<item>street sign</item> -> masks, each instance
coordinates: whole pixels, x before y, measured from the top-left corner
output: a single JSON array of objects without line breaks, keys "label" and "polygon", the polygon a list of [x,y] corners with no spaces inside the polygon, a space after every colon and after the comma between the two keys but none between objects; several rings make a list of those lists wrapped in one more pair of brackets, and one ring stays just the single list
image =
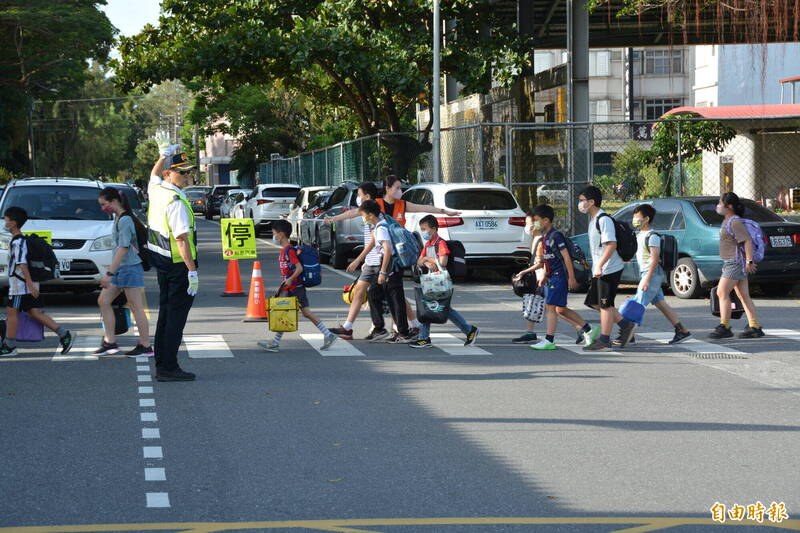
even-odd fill
[{"label": "street sign", "polygon": [[229,260],[234,259],[257,259],[256,241],[254,225],[252,219],[234,219],[226,218],[220,220],[221,224],[222,244],[222,251],[223,259]]},{"label": "street sign", "polygon": [[37,235],[43,239],[49,244],[52,245],[52,230],[33,230],[31,231],[23,231],[22,233],[26,235]]}]

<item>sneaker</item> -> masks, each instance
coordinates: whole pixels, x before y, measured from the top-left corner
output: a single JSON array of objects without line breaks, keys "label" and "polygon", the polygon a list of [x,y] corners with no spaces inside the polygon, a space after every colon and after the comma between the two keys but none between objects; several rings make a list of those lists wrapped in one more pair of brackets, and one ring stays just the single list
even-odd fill
[{"label": "sneaker", "polygon": [[417,340],[419,336],[419,328],[414,327],[410,327],[409,329],[409,333],[407,337],[413,341]]},{"label": "sneaker", "polygon": [[579,345],[585,342],[585,334],[587,334],[580,329],[578,330],[577,331],[577,336],[575,342],[576,345]]},{"label": "sneaker", "polygon": [[109,343],[103,340],[101,344],[101,347],[94,351],[92,354],[101,357],[108,356],[112,356],[120,352],[120,350],[117,343]]},{"label": "sneaker", "polygon": [[69,330],[65,335],[58,340],[62,348],[61,354],[65,354],[70,351],[77,337],[77,334],[73,334]]},{"label": "sneaker", "polygon": [[398,344],[409,344],[417,340],[413,338],[409,335],[405,335],[396,334],[394,337],[393,343]]},{"label": "sneaker", "polygon": [[0,357],[14,357],[18,355],[17,347],[10,347],[4,343],[0,347]]},{"label": "sneaker", "polygon": [[389,343],[396,343],[398,338],[401,336],[398,332],[394,332],[389,336],[384,338],[382,342]]},{"label": "sneaker", "polygon": [[258,342],[257,345],[265,351],[274,353],[279,351],[280,345],[276,341],[272,340],[267,342]]},{"label": "sneaker", "polygon": [[[600,331],[598,327],[594,325],[589,332],[582,332],[581,335],[583,343],[587,347],[593,344],[597,339],[599,337]],[[575,344],[580,344],[579,342]]]},{"label": "sneaker", "polygon": [[533,342],[538,340],[536,333],[530,332],[522,335],[522,336],[512,339],[512,344],[529,344]]},{"label": "sneaker", "polygon": [[634,332],[636,328],[636,324],[629,321],[628,325],[624,327],[620,327],[620,331],[619,335],[620,345],[619,343],[620,348],[624,348],[628,343],[633,336]]},{"label": "sneaker", "polygon": [[707,336],[712,339],[717,339],[732,338],[734,335],[730,327],[726,327],[722,324],[720,324]]},{"label": "sneaker", "polygon": [[582,351],[587,352],[612,351],[612,348],[610,344],[603,342],[596,338],[590,345],[584,347]]},{"label": "sneaker", "polygon": [[370,334],[364,339],[370,342],[378,342],[384,339],[389,336],[389,332],[385,329],[375,330],[374,327]]},{"label": "sneaker", "polygon": [[183,370],[179,368],[172,371],[156,371],[156,380],[160,382],[181,381],[194,381],[196,377],[193,373],[183,371]]},{"label": "sneaker", "polygon": [[685,331],[676,330],[675,334],[672,340],[669,341],[668,344],[677,344],[682,342],[690,338],[692,333],[687,330]]},{"label": "sneaker", "polygon": [[757,327],[755,328],[748,326],[737,336],[740,338],[760,338],[765,336],[765,335],[761,327]]},{"label": "sneaker", "polygon": [[470,332],[467,334],[464,346],[470,346],[474,345],[476,341],[479,334],[479,328],[473,326]]},{"label": "sneaker", "polygon": [[555,350],[557,349],[556,345],[552,342],[545,339],[536,344],[530,346],[531,349],[538,350]]},{"label": "sneaker", "polygon": [[126,357],[130,357],[145,356],[150,357],[154,356],[154,351],[152,345],[147,347],[143,346],[141,343],[137,343],[136,347],[132,350],[125,353]]},{"label": "sneaker", "polygon": [[330,329],[331,333],[335,334],[344,340],[353,340],[353,330],[351,329],[347,330],[340,326],[340,327]]},{"label": "sneaker", "polygon": [[420,339],[411,343],[408,345],[412,348],[417,349],[421,349],[432,348],[433,346],[430,340],[428,339]]},{"label": "sneaker", "polygon": [[321,348],[320,349],[321,351],[328,350],[331,346],[338,338],[335,334],[331,333],[330,334],[325,336],[324,338],[324,342]]},{"label": "sneaker", "polygon": [[[621,346],[621,335],[620,335],[612,341],[612,345],[615,346]],[[632,335],[630,340],[629,340],[627,344],[635,344],[635,336]]]}]

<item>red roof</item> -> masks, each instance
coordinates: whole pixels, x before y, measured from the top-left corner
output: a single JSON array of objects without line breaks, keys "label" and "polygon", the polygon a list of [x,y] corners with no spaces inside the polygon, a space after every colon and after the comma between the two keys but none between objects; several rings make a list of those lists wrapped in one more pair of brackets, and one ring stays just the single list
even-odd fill
[{"label": "red roof", "polygon": [[738,118],[742,119],[749,118],[800,116],[800,104],[770,104],[768,105],[747,105],[727,106],[705,107],[689,107],[687,106],[675,108],[667,112],[662,118],[678,114],[693,114],[697,116],[711,119],[734,118]]},{"label": "red roof", "polygon": [[800,81],[800,76],[794,76],[796,77],[792,77],[779,80],[779,83],[783,83],[794,82]]}]

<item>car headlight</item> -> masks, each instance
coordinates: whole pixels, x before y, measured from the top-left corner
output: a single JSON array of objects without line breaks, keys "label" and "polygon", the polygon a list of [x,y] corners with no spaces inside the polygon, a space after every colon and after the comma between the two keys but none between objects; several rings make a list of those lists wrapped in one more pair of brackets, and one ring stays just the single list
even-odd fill
[{"label": "car headlight", "polygon": [[107,235],[96,239],[93,242],[91,248],[92,251],[103,251],[112,250],[114,246],[113,239],[111,235]]},{"label": "car headlight", "polygon": [[11,235],[7,233],[4,233],[0,234],[0,250],[8,250],[10,245],[11,237]]}]

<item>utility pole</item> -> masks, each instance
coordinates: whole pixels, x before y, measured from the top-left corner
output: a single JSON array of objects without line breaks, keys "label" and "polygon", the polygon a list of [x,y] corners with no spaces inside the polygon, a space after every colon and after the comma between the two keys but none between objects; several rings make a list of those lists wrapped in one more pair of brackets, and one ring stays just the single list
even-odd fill
[{"label": "utility pole", "polygon": [[440,116],[440,51],[441,35],[440,4],[439,0],[433,0],[433,78],[432,82],[433,86],[433,97],[431,102],[433,114],[432,156],[433,158],[433,182],[441,182],[441,139]]},{"label": "utility pole", "polygon": [[35,144],[34,133],[33,118],[35,103],[35,101],[32,95],[30,95],[30,104],[28,110],[28,123],[29,129],[28,133],[29,137],[29,154],[31,169],[31,176],[36,176]]},{"label": "utility pole", "polygon": [[[200,160],[199,131],[199,127],[195,123],[193,130],[193,141],[195,152],[195,156],[194,161],[197,166],[198,176],[200,172]],[[208,185],[208,177],[206,174],[206,185]]]}]

